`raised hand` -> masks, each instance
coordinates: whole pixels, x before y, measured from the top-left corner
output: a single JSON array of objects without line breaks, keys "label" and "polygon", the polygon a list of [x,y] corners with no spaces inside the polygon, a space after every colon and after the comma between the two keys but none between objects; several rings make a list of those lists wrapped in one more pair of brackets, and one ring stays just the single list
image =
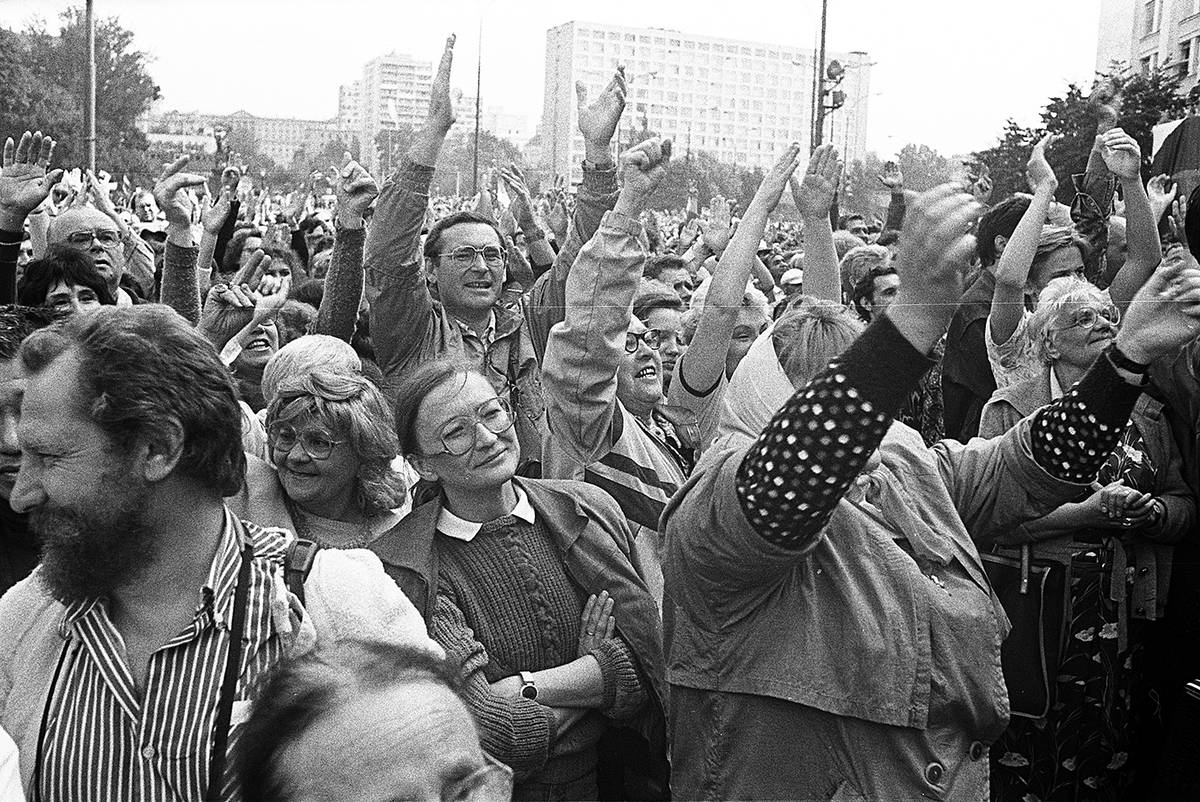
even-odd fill
[{"label": "raised hand", "polygon": [[620,186],[620,193],[614,210],[635,218],[639,216],[650,196],[657,188],[666,174],[666,166],[671,156],[671,142],[654,137],[639,144],[621,154],[618,169],[618,182]]},{"label": "raised hand", "polygon": [[64,173],[62,169],[46,172],[52,158],[55,141],[39,131],[32,133],[26,131],[15,146],[11,137],[5,141],[0,169],[0,229],[8,231],[21,231],[26,217],[48,197],[52,187],[62,179]]},{"label": "raised hand", "polygon": [[1146,186],[1147,195],[1149,199],[1154,220],[1160,220],[1175,198],[1177,187],[1166,174],[1161,174],[1151,178]]},{"label": "raised hand", "polygon": [[889,161],[884,164],[882,173],[877,176],[878,181],[893,194],[902,193],[904,188],[904,176],[897,163],[893,161]]},{"label": "raised hand", "polygon": [[615,601],[605,589],[599,596],[594,594],[590,596],[581,615],[577,654],[580,658],[589,654],[604,641],[615,636],[615,618],[613,614]]},{"label": "raised hand", "polygon": [[1122,179],[1131,180],[1140,180],[1141,154],[1140,148],[1136,140],[1121,129],[1115,127],[1100,136],[1101,154],[1108,169],[1115,175]]},{"label": "raised hand", "polygon": [[927,354],[942,336],[961,299],[964,274],[974,248],[974,238],[967,232],[983,212],[984,207],[954,184],[944,184],[925,193],[910,197],[895,262],[901,278],[901,285],[896,299],[886,313],[914,347]]},{"label": "raised hand", "polygon": [[246,285],[253,289],[257,288],[272,260],[273,259],[261,249],[255,251],[235,276],[230,286],[239,286]]},{"label": "raised hand", "polygon": [[784,191],[792,180],[795,172],[798,168],[801,148],[799,143],[794,142],[786,148],[777,161],[767,173],[754,196],[751,205],[757,204],[761,207],[765,207],[768,213],[776,207],[780,200]]},{"label": "raised hand", "polygon": [[337,201],[337,224],[344,228],[362,228],[364,215],[379,193],[378,184],[365,168],[352,158],[350,152],[344,152],[341,167],[331,166],[331,175],[335,176],[334,189]]},{"label": "raised hand", "polygon": [[450,78],[453,59],[453,50],[456,39],[456,35],[452,34],[447,38],[437,72],[431,87],[430,107],[426,123],[435,131],[440,131],[443,135],[450,130],[456,120],[450,93]]},{"label": "raised hand", "polygon": [[201,221],[205,233],[216,236],[225,224],[231,211],[232,205],[241,176],[240,170],[235,167],[227,167],[222,171],[221,180],[221,186],[218,192],[214,203],[202,214]]},{"label": "raised hand", "polygon": [[802,182],[798,182],[793,174],[790,181],[794,200],[803,218],[813,219],[827,216],[835,198],[842,170],[837,151],[834,146],[828,144],[818,147],[813,153]]},{"label": "raised hand", "polygon": [[[624,66],[619,65],[610,83],[597,99],[589,105],[587,101],[587,88],[581,80],[576,82],[578,126],[586,143],[592,151],[602,150],[606,161],[610,158],[608,148],[618,126],[625,107],[626,93],[626,81]],[[600,155],[594,151],[591,155]]]},{"label": "raised hand", "polygon": [[1030,187],[1036,192],[1040,189],[1045,189],[1052,193],[1058,188],[1058,181],[1046,158],[1046,149],[1059,138],[1047,133],[1033,148],[1027,164],[1027,176]]},{"label": "raised hand", "polygon": [[1103,134],[1117,125],[1118,115],[1122,99],[1120,93],[1109,79],[1097,83],[1088,99],[1088,104],[1094,111],[1097,117],[1097,134]]},{"label": "raised hand", "polygon": [[1160,266],[1137,292],[1123,316],[1122,324],[1115,342],[1121,352],[1135,362],[1146,364],[1177,349],[1200,333],[1200,265],[1186,248],[1173,247],[1168,252]]},{"label": "raised hand", "polygon": [[498,179],[504,183],[511,201],[508,211],[522,231],[531,231],[536,225],[532,209],[532,202],[525,178],[516,164],[498,170]]},{"label": "raised hand", "polygon": [[703,221],[699,223],[703,243],[709,252],[718,255],[722,254],[728,245],[734,234],[734,229],[730,204],[725,198],[719,196],[713,198],[710,202],[710,217],[708,221]]},{"label": "raised hand", "polygon": [[187,188],[203,185],[206,180],[202,175],[180,172],[190,159],[188,155],[184,155],[165,167],[163,172],[153,190],[153,194],[169,225],[186,227],[191,225],[195,208],[195,202]]},{"label": "raised hand", "polygon": [[1171,212],[1168,219],[1169,240],[1181,244],[1184,248],[1188,248],[1186,225],[1188,202],[1186,195],[1181,194],[1171,205]]}]

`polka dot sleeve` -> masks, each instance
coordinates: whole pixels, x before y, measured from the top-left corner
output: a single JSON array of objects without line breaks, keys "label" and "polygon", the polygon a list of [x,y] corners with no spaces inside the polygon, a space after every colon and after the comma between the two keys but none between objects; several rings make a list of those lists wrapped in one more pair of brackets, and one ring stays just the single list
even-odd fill
[{"label": "polka dot sleeve", "polygon": [[1046,472],[1061,480],[1081,484],[1089,483],[1095,479],[1101,467],[1118,443],[1143,388],[1128,383],[1116,370],[1105,354],[1097,359],[1081,381],[1059,399],[1035,413],[1031,431],[1031,446],[1034,459]]},{"label": "polka dot sleeve", "polygon": [[879,445],[895,414],[933,362],[916,351],[884,315],[873,324],[846,352],[796,394],[779,410],[744,457],[737,474],[737,495],[748,522],[765,539],[781,548],[803,550],[827,523],[835,507]]}]

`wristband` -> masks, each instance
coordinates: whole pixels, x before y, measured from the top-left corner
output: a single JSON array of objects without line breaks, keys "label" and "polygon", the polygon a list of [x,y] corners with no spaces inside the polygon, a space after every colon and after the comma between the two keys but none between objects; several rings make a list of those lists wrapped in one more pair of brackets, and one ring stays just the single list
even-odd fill
[{"label": "wristband", "polygon": [[1149,369],[1149,364],[1143,364],[1134,361],[1121,352],[1114,341],[1105,351],[1114,367],[1135,374],[1144,375]]},{"label": "wristband", "polygon": [[582,163],[582,168],[586,171],[609,171],[614,169],[615,165],[612,161],[604,162],[591,162],[586,159],[584,159]]}]

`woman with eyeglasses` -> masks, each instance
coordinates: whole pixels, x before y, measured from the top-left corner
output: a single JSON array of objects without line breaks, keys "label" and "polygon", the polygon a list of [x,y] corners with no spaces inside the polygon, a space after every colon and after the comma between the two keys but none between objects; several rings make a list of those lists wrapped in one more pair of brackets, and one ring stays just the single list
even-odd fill
[{"label": "woman with eyeglasses", "polygon": [[520,452],[512,408],[484,375],[454,360],[436,360],[417,367],[399,388],[395,425],[403,453],[432,490],[396,528],[403,551],[383,560],[389,573],[408,575],[401,583],[419,609],[427,610],[430,634],[462,672],[464,696],[478,723],[484,748],[516,772],[515,799],[665,799],[667,794],[661,626],[657,605],[647,589],[625,518],[608,494],[581,482],[519,478],[516,474]]},{"label": "woman with eyeglasses", "polygon": [[[1034,791],[1043,799],[1061,798],[1049,791],[1061,769],[1054,745],[1074,756],[1076,777],[1102,777],[1112,789],[1129,788],[1139,740],[1134,722],[1152,720],[1151,690],[1140,659],[1145,643],[1166,606],[1174,544],[1189,531],[1195,518],[1195,502],[1183,479],[1180,454],[1159,401],[1147,394],[1141,395],[1119,440],[1089,493],[1013,530],[998,550],[1013,557],[1032,556],[1060,561],[1069,568],[1071,617],[1066,650],[1059,669],[1058,703],[1043,727],[1028,719],[1015,718],[993,752],[993,783],[1005,793]],[[1081,278],[1051,281],[1028,323],[1033,351],[1040,365],[1040,375],[997,390],[983,411],[979,435],[990,438],[1005,433],[1025,417],[1069,392],[1115,339],[1121,315],[1105,293]],[[1129,757],[1109,766],[1118,752]]]},{"label": "woman with eyeglasses", "polygon": [[247,802],[338,802],[346,800],[442,800],[446,802],[509,802],[513,771],[485,753],[474,720],[459,694],[460,683],[454,667],[422,650],[386,644],[344,642],[283,662],[257,697],[243,736],[238,741],[238,767],[243,799]]},{"label": "woman with eyeglasses", "polygon": [[115,305],[115,301],[103,277],[96,268],[91,256],[85,252],[58,245],[48,247],[46,255],[27,264],[18,289],[17,304],[48,309],[57,317],[65,317],[105,305]]},{"label": "woman with eyeglasses", "polygon": [[399,452],[388,406],[381,392],[361,375],[325,369],[294,376],[281,382],[267,410],[266,423],[269,464],[249,457],[245,490],[230,503],[237,513],[262,525],[283,527],[325,548],[384,548],[377,543],[397,526],[403,511],[406,487],[391,463]]}]

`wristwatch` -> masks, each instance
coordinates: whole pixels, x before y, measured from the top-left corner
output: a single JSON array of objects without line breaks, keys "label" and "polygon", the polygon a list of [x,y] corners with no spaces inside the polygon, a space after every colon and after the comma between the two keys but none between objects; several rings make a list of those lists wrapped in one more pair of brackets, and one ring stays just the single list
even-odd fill
[{"label": "wristwatch", "polygon": [[522,671],[518,673],[522,683],[520,690],[521,697],[532,701],[536,701],[538,697],[538,690],[533,678],[533,673],[526,671]]},{"label": "wristwatch", "polygon": [[1114,366],[1125,371],[1136,374],[1145,374],[1149,369],[1150,365],[1136,362],[1121,352],[1115,343],[1108,347],[1107,352],[1110,360]]}]

